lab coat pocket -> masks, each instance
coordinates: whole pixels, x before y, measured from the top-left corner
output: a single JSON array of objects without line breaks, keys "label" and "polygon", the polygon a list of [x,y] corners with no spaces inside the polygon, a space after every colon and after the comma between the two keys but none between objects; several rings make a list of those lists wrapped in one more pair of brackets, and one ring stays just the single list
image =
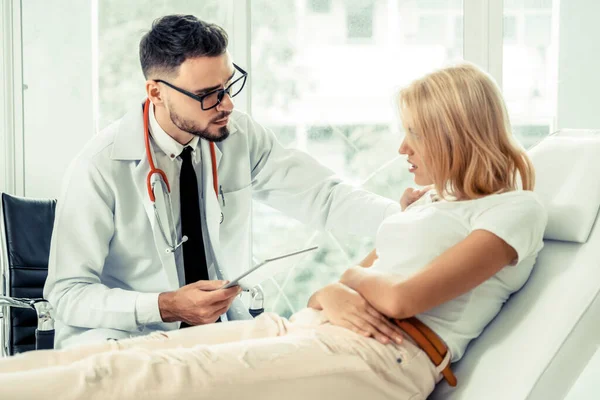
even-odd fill
[{"label": "lab coat pocket", "polygon": [[224,264],[225,269],[230,277],[235,277],[250,267],[251,263],[251,254],[252,244],[251,239],[252,195],[252,186],[250,185],[238,190],[224,193],[219,196],[219,205],[223,214],[220,229],[220,239]]},{"label": "lab coat pocket", "polygon": [[238,190],[224,192],[219,194],[219,205],[224,216],[222,225],[228,226],[232,224],[238,223],[246,219],[249,215],[251,210],[252,190],[252,185],[250,184]]}]

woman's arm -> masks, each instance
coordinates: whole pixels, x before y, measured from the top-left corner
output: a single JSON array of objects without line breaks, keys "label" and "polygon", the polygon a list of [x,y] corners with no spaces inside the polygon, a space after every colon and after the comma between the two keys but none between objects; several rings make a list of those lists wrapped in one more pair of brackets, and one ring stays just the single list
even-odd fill
[{"label": "woman's arm", "polygon": [[[365,268],[371,267],[374,262],[378,257],[376,253],[376,249],[373,249],[358,265]],[[318,300],[318,296],[319,292],[323,292],[324,287],[313,294],[309,299],[307,306],[314,309],[322,310],[322,307]]]},{"label": "woman's arm", "polygon": [[514,261],[518,257],[515,249],[493,233],[485,230],[475,230],[460,242],[440,255],[422,270],[408,278],[404,278],[359,267],[350,268],[342,275],[341,282],[360,293],[375,309],[390,317],[401,319],[416,315],[461,295],[474,288]]},{"label": "woman's arm", "polygon": [[358,265],[364,268],[366,268],[371,267],[374,262],[378,257],[376,253],[376,249],[373,249]]},{"label": "woman's arm", "polygon": [[402,331],[385,316],[368,303],[358,292],[339,282],[335,282],[324,287],[311,296],[308,306],[313,309],[322,310],[329,322],[335,325],[344,327],[367,337],[372,337],[384,344],[394,341],[401,344],[402,338]]}]

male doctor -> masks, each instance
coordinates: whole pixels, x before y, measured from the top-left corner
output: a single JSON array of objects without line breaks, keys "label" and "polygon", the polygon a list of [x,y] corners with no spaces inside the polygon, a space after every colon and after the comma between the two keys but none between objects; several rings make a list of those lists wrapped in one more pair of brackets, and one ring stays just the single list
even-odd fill
[{"label": "male doctor", "polygon": [[[252,233],[251,200],[255,198],[303,222],[319,228],[374,236],[384,217],[401,210],[399,204],[344,184],[328,169],[303,152],[283,148],[272,134],[243,112],[235,111],[232,98],[242,90],[247,73],[233,62],[227,49],[228,37],[220,27],[203,22],[192,16],[172,15],[158,19],[141,41],[139,51],[148,101],[144,105],[134,100],[130,112],[94,137],[69,167],[58,203],[44,295],[56,309],[56,348],[111,338],[115,339],[225,320],[251,318],[238,296],[240,288],[219,289],[227,279],[232,279],[251,266]],[[149,189],[147,180],[152,164],[163,171],[168,185],[160,182]],[[148,146],[144,144],[146,127],[149,133]],[[155,183],[158,175],[153,174],[151,181]]]}]

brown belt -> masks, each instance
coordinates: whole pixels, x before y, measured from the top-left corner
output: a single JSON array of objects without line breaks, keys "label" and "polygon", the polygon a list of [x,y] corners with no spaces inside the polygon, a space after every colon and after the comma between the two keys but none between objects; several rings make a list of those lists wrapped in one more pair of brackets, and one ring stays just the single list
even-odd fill
[{"label": "brown belt", "polygon": [[[403,320],[394,320],[397,325],[409,336],[414,340],[417,344],[429,357],[436,367],[440,365],[448,353],[448,348],[438,336],[436,333],[415,317],[411,317]],[[442,371],[442,374],[450,386],[457,386],[457,380],[450,368],[450,361]]]}]

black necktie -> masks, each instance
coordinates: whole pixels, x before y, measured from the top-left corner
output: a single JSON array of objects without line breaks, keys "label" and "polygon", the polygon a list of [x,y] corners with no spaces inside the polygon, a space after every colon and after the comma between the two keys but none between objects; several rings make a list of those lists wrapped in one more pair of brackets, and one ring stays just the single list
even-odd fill
[{"label": "black necktie", "polygon": [[188,241],[183,244],[185,283],[187,284],[195,282],[199,280],[209,280],[205,251],[202,230],[197,178],[194,169],[191,158],[192,148],[187,146],[180,155],[183,161],[180,174],[180,195],[182,235],[188,236]]}]

